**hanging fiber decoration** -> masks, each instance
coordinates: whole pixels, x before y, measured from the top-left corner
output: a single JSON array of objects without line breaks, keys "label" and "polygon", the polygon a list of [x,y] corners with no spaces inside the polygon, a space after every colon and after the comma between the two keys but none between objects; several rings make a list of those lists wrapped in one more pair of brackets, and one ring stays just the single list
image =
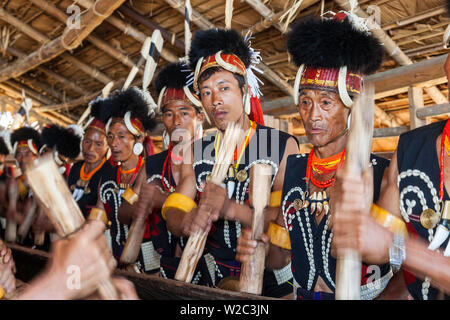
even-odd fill
[{"label": "hanging fiber decoration", "polygon": [[191,44],[192,35],[191,31],[192,11],[190,0],[185,0],[185,19],[184,23],[185,27],[185,56],[187,57],[189,53],[189,49]]},{"label": "hanging fiber decoration", "polygon": [[231,29],[232,18],[233,12],[233,0],[226,0],[225,11],[225,28],[227,29]]}]

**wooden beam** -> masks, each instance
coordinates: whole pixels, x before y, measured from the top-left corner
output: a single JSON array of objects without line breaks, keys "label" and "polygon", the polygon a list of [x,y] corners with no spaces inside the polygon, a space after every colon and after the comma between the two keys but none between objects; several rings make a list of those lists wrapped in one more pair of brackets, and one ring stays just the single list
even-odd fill
[{"label": "wooden beam", "polygon": [[[370,24],[372,34],[382,43],[384,48],[389,55],[399,64],[403,66],[413,64],[413,62],[399,47],[379,25],[373,20]],[[447,98],[434,86],[425,89],[429,96],[438,104],[448,102]],[[350,11],[350,5],[348,0],[335,0],[335,2],[345,10]],[[359,6],[355,9],[354,13],[359,16],[363,18],[369,18],[368,14]]]},{"label": "wooden beam", "polygon": [[160,30],[162,36],[164,40],[168,42],[180,50],[184,51],[185,46],[183,41],[177,38],[174,33],[167,30],[161,26],[154,22],[148,17],[144,16],[135,10],[123,4],[118,10],[126,16],[135,21],[139,23],[153,31],[157,29]]},{"label": "wooden beam", "polygon": [[[59,82],[64,86],[78,93],[83,95],[87,93],[86,89],[82,88],[72,81],[47,68],[47,67],[41,65],[36,69],[41,72],[42,72],[48,76],[49,77],[54,79]],[[26,56],[26,53],[25,53],[18,49],[13,47],[8,47],[6,51],[14,56],[21,58]]]},{"label": "wooden beam", "polygon": [[420,109],[424,108],[424,105],[423,92],[422,88],[414,87],[410,87],[408,91],[409,104],[410,120],[410,129],[412,130],[421,126],[427,125],[426,124],[426,120],[424,119],[419,119],[416,114],[416,112]]},{"label": "wooden beam", "polygon": [[[258,68],[264,72],[262,76],[283,91],[285,94],[292,95],[294,89],[276,73],[272,70],[265,64],[262,62],[258,64]],[[215,24],[214,24],[204,17],[194,9],[192,11],[192,22],[202,29],[207,29],[216,28]],[[184,1],[180,0],[164,0],[169,4],[175,9],[184,15]]]},{"label": "wooden beam", "polygon": [[[268,19],[274,19],[276,15],[276,14],[261,1],[259,0],[245,0],[245,2],[249,5],[263,17],[263,18]],[[301,6],[304,9],[309,7],[319,2],[321,0],[304,0]],[[273,26],[282,33],[284,33],[283,26],[283,24],[278,21],[275,22],[274,22]],[[280,18],[279,17],[275,19],[277,20]]]},{"label": "wooden beam", "polygon": [[[92,34],[85,38],[100,50],[101,50],[113,58],[119,61],[126,66],[131,68],[134,66],[134,62],[129,57],[110,45],[105,41]],[[40,8],[63,23],[66,23],[68,16],[62,11],[54,4],[45,0],[30,0],[33,4]],[[139,68],[139,72],[142,76],[143,70]]]},{"label": "wooden beam", "polygon": [[[47,43],[51,41],[48,37],[15,17],[4,9],[0,8],[0,19],[1,19],[10,24],[23,33],[27,35],[32,39],[42,44]],[[97,69],[85,63],[72,55],[68,53],[64,53],[60,56],[68,62],[92,77],[97,80],[105,84],[113,80],[108,77],[108,76]]]},{"label": "wooden beam", "polygon": [[386,24],[382,26],[382,29],[386,31],[391,30],[395,28],[403,27],[421,20],[427,19],[434,16],[447,13],[446,6],[441,6],[439,7],[430,9],[423,12],[417,13],[417,14],[401,20],[392,23]]},{"label": "wooden beam", "polygon": [[[110,24],[123,32],[127,35],[142,43],[144,42],[147,37],[147,35],[132,26],[131,25],[112,15],[105,19]],[[178,61],[178,55],[165,47],[164,46],[160,56],[165,60],[169,62],[174,62]],[[91,9],[94,3],[92,0],[78,0],[76,4],[79,4],[87,9]]]},{"label": "wooden beam", "polygon": [[66,28],[62,35],[51,41],[42,45],[39,49],[25,57],[21,58],[0,70],[0,82],[19,76],[36,67],[62,54],[67,50],[72,50],[79,46],[84,39],[107,17],[111,15],[125,0],[98,0],[93,8],[89,9],[86,13],[81,16],[80,23],[80,29],[74,29]]},{"label": "wooden beam", "polygon": [[422,119],[429,117],[444,115],[450,114],[450,103],[444,103],[446,104],[441,104],[435,105],[428,107],[417,109],[416,114],[417,118]]},{"label": "wooden beam", "polygon": [[[30,110],[30,115],[34,117],[39,121],[45,124],[46,123],[52,123],[53,120],[53,122],[64,126],[68,124],[58,119],[49,114],[45,113],[39,114],[41,113],[37,112],[33,109]],[[21,108],[20,103],[18,103],[12,98],[6,95],[1,95],[0,93],[0,102],[2,102],[5,104],[9,105],[14,108],[15,111],[17,111]],[[3,85],[1,84],[0,84],[1,87]]]}]

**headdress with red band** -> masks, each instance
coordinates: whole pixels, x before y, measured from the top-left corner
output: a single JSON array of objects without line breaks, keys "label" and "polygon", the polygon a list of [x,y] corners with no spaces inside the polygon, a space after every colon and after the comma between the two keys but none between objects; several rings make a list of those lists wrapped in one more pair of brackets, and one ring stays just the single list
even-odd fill
[{"label": "headdress with red band", "polygon": [[28,147],[33,154],[38,155],[41,148],[42,148],[40,135],[38,131],[31,127],[22,127],[17,129],[11,133],[10,139],[10,143],[13,148],[13,154],[15,155],[18,148],[21,147]]},{"label": "headdress with red band", "polygon": [[208,69],[214,67],[219,67],[231,72],[238,74],[244,77],[245,82],[243,102],[245,111],[249,116],[250,119],[256,121],[257,123],[264,124],[263,115],[259,99],[262,94],[258,85],[263,83],[255,76],[253,69],[262,73],[256,66],[261,60],[259,53],[253,50],[250,45],[250,37],[248,36],[244,39],[238,32],[232,29],[227,30],[219,29],[210,29],[208,30],[199,30],[193,37],[189,54],[189,61],[191,69],[194,70],[193,82],[194,90],[198,91],[198,80],[201,74]]},{"label": "headdress with red band", "polygon": [[95,114],[97,119],[105,124],[106,133],[111,125],[114,121],[116,121],[124,123],[130,133],[136,136],[145,136],[145,132],[151,130],[156,126],[156,122],[151,111],[148,100],[143,91],[135,87],[131,87],[123,91],[116,91],[111,93],[107,98],[99,99],[93,102],[91,106],[93,114]]},{"label": "headdress with red band", "polygon": [[350,108],[353,103],[353,96],[361,92],[363,85],[363,76],[373,73],[380,67],[383,55],[382,45],[371,34],[364,20],[348,12],[333,13],[333,18],[310,19],[297,23],[288,34],[287,48],[295,63],[299,67],[294,86],[294,101],[297,105],[300,88],[332,91],[338,93],[344,105]]},{"label": "headdress with red band", "polygon": [[163,112],[165,107],[170,101],[179,100],[185,101],[192,105],[198,112],[204,112],[202,104],[198,96],[193,91],[192,86],[188,85],[188,78],[190,74],[190,69],[185,63],[181,62],[170,63],[163,68],[161,70],[156,77],[155,82],[156,95],[158,96],[158,107],[157,112]]}]

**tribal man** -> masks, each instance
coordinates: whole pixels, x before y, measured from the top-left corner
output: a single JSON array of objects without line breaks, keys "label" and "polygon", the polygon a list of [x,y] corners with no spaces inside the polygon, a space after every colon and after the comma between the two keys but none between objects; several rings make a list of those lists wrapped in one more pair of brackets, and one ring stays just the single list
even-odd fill
[{"label": "tribal man", "polygon": [[[268,230],[271,244],[266,264],[267,268],[280,268],[290,261],[294,278],[294,294],[297,299],[334,299],[336,260],[331,254],[330,249],[333,232],[330,220],[333,213],[333,202],[336,193],[334,186],[336,170],[344,164],[349,117],[353,100],[363,88],[362,76],[376,71],[382,61],[382,47],[369,33],[368,29],[363,31],[355,28],[351,21],[358,18],[340,11],[331,19],[311,19],[301,22],[294,26],[288,36],[288,49],[299,69],[294,88],[294,102],[299,105],[299,110],[309,142],[314,146],[309,154],[292,155],[288,158],[282,196],[282,209],[275,223],[270,223]],[[362,299],[372,299],[378,296],[386,286],[392,274],[388,265],[377,266],[381,272],[377,283],[369,283],[372,270],[365,264],[362,269],[362,278],[361,285]],[[388,164],[386,159],[371,155],[371,161],[374,174],[374,199],[378,198],[383,173]],[[255,241],[249,239],[249,234],[246,230],[239,240],[238,255],[243,262],[248,258],[248,254],[253,254]]]},{"label": "tribal man", "polygon": [[[179,261],[179,245],[183,246],[183,242],[168,231],[164,220],[161,214],[161,209],[168,195],[174,192],[177,185],[180,180],[183,147],[190,147],[193,140],[201,138],[203,134],[202,126],[205,116],[200,100],[192,91],[187,84],[187,80],[190,70],[186,64],[180,62],[167,64],[158,74],[155,80],[156,96],[160,97],[158,101],[158,110],[161,114],[166,133],[168,149],[162,152],[146,158],[146,169],[147,183],[143,183],[139,196],[145,203],[145,210],[134,210],[134,218],[141,213],[149,217],[147,224],[143,242],[151,241],[157,253],[161,255],[158,266],[162,276],[166,278],[173,278]],[[122,223],[130,224],[129,217],[118,216]]]},{"label": "tribal man", "polygon": [[[119,210],[133,210],[132,195],[139,194],[142,183],[145,179],[145,174],[138,174],[145,171],[145,158],[143,142],[147,132],[154,128],[156,122],[150,114],[150,103],[144,92],[134,86],[124,91],[117,91],[110,94],[107,98],[98,100],[92,104],[92,111],[99,107],[98,116],[100,121],[106,123],[107,142],[112,154],[112,159],[117,165],[114,169],[114,182],[115,188],[111,189],[110,184],[101,187],[100,192],[103,205],[107,202],[111,203],[114,198],[114,208],[110,209],[108,216],[111,223],[110,233],[112,240],[112,249],[114,257],[119,260],[128,235],[129,227],[119,221]],[[136,265],[139,271],[149,271],[153,264],[147,259],[154,256],[153,252],[147,252],[154,249],[150,246],[146,246],[144,242]]]},{"label": "tribal man", "polygon": [[[279,197],[282,188],[287,156],[298,152],[298,146],[294,138],[286,133],[263,126],[262,112],[258,99],[258,81],[252,70],[260,57],[235,30],[210,29],[205,31],[198,31],[193,37],[189,55],[190,69],[195,70],[193,86],[199,92],[202,104],[217,130],[194,143],[192,158],[183,163],[180,181],[177,185],[176,191],[168,197],[162,210],[162,217],[166,218],[168,230],[177,236],[186,236],[194,233],[198,230],[209,232],[205,247],[205,251],[197,267],[193,282],[210,286],[217,286],[222,279],[232,276],[239,277],[241,265],[235,258],[237,241],[243,226],[251,226],[251,211],[248,201],[249,174],[251,166],[257,163],[266,163],[272,166],[271,186],[273,197],[272,208],[268,210],[267,219],[275,219],[280,204]],[[243,125],[240,139],[242,143],[234,152],[234,162],[229,169],[224,188],[208,181],[207,177],[211,172],[215,162],[216,148],[228,124],[234,122]],[[288,266],[284,269],[264,273],[263,295],[279,297],[284,296],[293,291],[289,281],[293,278]],[[195,200],[200,197],[198,208],[208,208],[205,210],[197,210]],[[209,211],[211,208],[211,215],[199,213]]]}]

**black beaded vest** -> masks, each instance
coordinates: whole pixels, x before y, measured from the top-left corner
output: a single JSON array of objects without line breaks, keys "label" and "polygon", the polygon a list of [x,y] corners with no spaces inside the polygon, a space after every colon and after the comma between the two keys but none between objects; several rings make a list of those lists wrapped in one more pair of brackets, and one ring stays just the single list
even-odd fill
[{"label": "black beaded vest", "polygon": [[[425,126],[416,129],[403,134],[400,137],[397,150],[398,180],[398,184],[400,195],[400,210],[407,227],[410,236],[418,236],[427,242],[431,242],[436,231],[436,228],[427,229],[423,227],[420,221],[420,216],[423,211],[429,208],[439,213],[442,206],[439,200],[440,176],[439,158],[436,149],[436,141],[438,137],[443,131],[446,121],[441,121]],[[412,274],[403,269],[407,286],[410,293],[414,299],[423,299],[425,300],[437,298],[438,290],[430,285],[429,279],[424,280],[417,278]],[[443,201],[450,200],[447,191],[444,186],[444,194]],[[444,250],[448,243],[448,239],[442,244],[441,249]]]},{"label": "black beaded vest", "polygon": [[[335,292],[336,259],[332,257],[330,252],[333,233],[330,227],[331,217],[330,213],[323,217],[318,225],[314,216],[310,212],[310,206],[303,208],[295,204],[303,200],[307,189],[307,185],[305,179],[309,154],[290,155],[288,158],[282,196],[282,208],[286,227],[289,232],[291,244],[291,266],[294,277],[294,292],[299,299],[306,296],[315,296],[313,291],[319,276],[323,279],[327,286]],[[385,288],[391,276],[389,265],[375,266],[362,265],[361,293],[361,299],[373,299]],[[371,164],[374,170],[374,202],[378,199],[383,173],[390,162],[386,159],[371,154]]]}]

